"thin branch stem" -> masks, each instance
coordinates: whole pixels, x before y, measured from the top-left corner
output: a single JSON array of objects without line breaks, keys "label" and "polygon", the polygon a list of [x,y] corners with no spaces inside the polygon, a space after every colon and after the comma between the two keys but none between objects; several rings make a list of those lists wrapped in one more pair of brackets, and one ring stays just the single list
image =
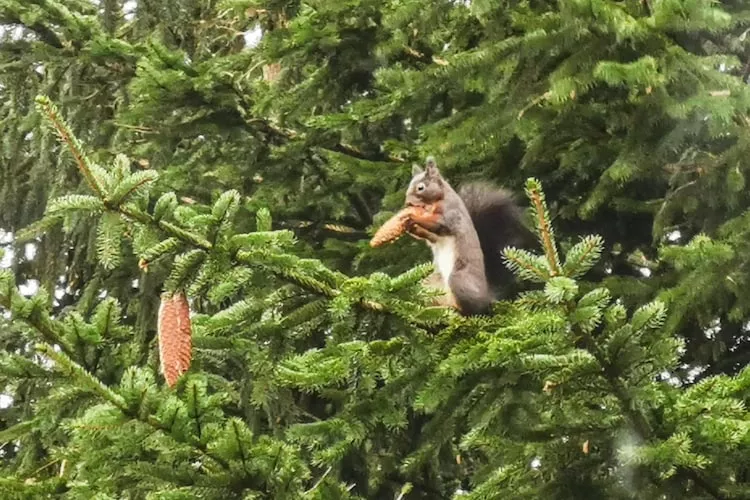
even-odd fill
[{"label": "thin branch stem", "polygon": [[93,191],[102,199],[106,200],[106,194],[96,178],[91,171],[89,163],[79,146],[77,141],[63,120],[59,118],[57,109],[47,97],[38,97],[37,101],[58,134],[73,156],[82,174]]},{"label": "thin branch stem", "polygon": [[538,189],[534,188],[530,190],[530,196],[536,210],[541,238],[552,276],[560,275],[560,269],[559,258],[552,237],[552,232],[549,221],[546,215],[546,207],[541,193]]},{"label": "thin branch stem", "polygon": [[325,472],[319,479],[310,489],[305,492],[305,494],[309,494],[316,490],[329,474],[332,470],[332,467],[329,466],[327,470]]},{"label": "thin branch stem", "polygon": [[[345,143],[340,142],[330,146],[316,146],[321,149],[346,155],[357,159],[376,162],[404,163],[407,161],[402,158],[385,153],[377,154],[366,154],[356,147]],[[245,119],[246,125],[257,125],[259,129],[274,136],[282,138],[286,140],[305,140],[306,134],[294,130],[281,128],[274,125],[264,119],[254,118]]]}]

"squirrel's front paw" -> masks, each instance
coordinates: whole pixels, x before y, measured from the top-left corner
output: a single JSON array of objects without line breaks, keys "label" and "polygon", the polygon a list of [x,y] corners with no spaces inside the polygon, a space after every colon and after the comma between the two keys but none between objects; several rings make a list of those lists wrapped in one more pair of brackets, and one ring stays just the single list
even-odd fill
[{"label": "squirrel's front paw", "polygon": [[406,227],[405,232],[412,237],[418,240],[425,240],[426,238],[420,235],[416,225],[413,221],[409,221]]},{"label": "squirrel's front paw", "polygon": [[435,242],[438,240],[438,236],[414,221],[408,220],[406,227],[406,232],[416,238],[420,240],[425,240],[431,242]]}]

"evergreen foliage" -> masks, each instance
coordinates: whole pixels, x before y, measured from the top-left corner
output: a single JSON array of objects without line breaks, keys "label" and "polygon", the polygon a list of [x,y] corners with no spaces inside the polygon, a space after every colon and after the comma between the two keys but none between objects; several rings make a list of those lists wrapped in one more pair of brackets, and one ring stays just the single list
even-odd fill
[{"label": "evergreen foliage", "polygon": [[[750,499],[750,393],[748,199],[746,194],[750,9],[743,2],[568,0],[552,2],[174,0],[0,0],[0,134],[0,490],[3,498],[286,499],[597,498]],[[407,237],[380,249],[368,248],[367,237],[401,205],[411,162],[435,153],[451,182],[485,179],[525,192],[538,241],[536,249],[505,249],[505,262],[528,291],[496,305],[490,317],[465,318],[435,306],[421,282],[432,271],[424,247]],[[193,312],[193,364],[171,389],[160,374],[156,330],[161,293],[185,292]]]}]

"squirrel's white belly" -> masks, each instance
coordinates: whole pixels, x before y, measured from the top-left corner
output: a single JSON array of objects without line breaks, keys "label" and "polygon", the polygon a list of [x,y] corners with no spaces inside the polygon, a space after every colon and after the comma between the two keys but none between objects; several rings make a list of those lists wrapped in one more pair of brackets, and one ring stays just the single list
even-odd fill
[{"label": "squirrel's white belly", "polygon": [[433,253],[434,264],[441,277],[446,288],[449,288],[449,280],[452,273],[456,258],[456,253],[455,238],[452,236],[445,236],[439,238],[437,242],[433,243],[429,243]]}]

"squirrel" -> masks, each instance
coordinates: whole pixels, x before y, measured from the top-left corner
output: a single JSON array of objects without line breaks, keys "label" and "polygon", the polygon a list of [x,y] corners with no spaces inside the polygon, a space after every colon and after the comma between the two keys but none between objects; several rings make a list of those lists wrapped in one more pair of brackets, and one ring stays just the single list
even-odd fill
[{"label": "squirrel", "polygon": [[440,174],[434,156],[426,159],[424,170],[416,164],[412,168],[412,178],[406,193],[406,206],[429,207],[428,211],[410,218],[406,230],[412,236],[427,243],[432,251],[436,273],[427,280],[429,285],[444,290],[445,296],[438,304],[451,306],[464,316],[488,314],[492,305],[500,296],[505,295],[512,279],[511,273],[504,265],[501,251],[508,246],[523,247],[528,243],[531,232],[523,225],[521,208],[517,206],[510,192],[484,183],[473,183],[462,186],[457,193]]}]

